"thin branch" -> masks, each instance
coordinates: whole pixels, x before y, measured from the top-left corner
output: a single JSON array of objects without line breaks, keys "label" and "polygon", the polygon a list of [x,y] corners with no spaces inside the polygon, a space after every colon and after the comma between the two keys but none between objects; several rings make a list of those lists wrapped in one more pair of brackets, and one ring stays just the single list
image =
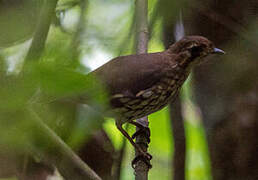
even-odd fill
[{"label": "thin branch", "polygon": [[148,17],[147,19],[148,13],[148,1],[146,0],[136,0],[135,8],[136,18],[136,39],[137,41],[136,46],[136,50],[137,54],[147,53],[148,45]]},{"label": "thin branch", "polygon": [[[172,180],[185,180],[185,169],[186,163],[185,165],[186,157],[186,141],[184,123],[181,106],[181,98],[177,97],[175,101],[169,105],[170,114],[171,130],[174,140],[174,153],[171,162],[173,162],[172,170],[173,176]],[[163,30],[164,35],[163,42],[166,48],[170,47],[170,43],[183,37],[184,35],[184,30],[183,21],[181,15],[181,10],[176,24],[163,23],[163,27],[164,31]],[[174,39],[171,33],[171,29],[173,28],[174,30]],[[182,27],[178,29],[176,27],[179,23]]]},{"label": "thin branch", "polygon": [[70,149],[70,147],[65,144],[62,139],[55,134],[45,123],[43,123],[36,113],[31,110],[28,110],[32,117],[33,122],[31,123],[35,124],[37,131],[37,132],[42,135],[40,136],[43,140],[43,142],[48,142],[48,144],[56,151],[46,151],[46,149],[42,150],[43,149],[37,149],[36,153],[40,153],[42,157],[44,157],[48,162],[52,162],[58,169],[61,174],[65,179],[69,180],[73,179],[78,180],[83,180],[87,179],[94,180],[101,180],[101,178],[85,163]]},{"label": "thin branch", "polygon": [[46,40],[49,30],[52,18],[55,14],[55,10],[58,0],[45,0],[40,15],[39,19],[39,23],[37,25],[31,45],[26,58],[24,62],[28,62],[30,60],[37,60],[40,56],[44,49],[45,44]]},{"label": "thin branch", "polygon": [[[183,115],[182,117],[181,101],[180,97],[177,97],[176,100],[169,105],[170,116],[171,128],[171,133],[173,134],[174,142],[174,149],[175,149],[172,159],[171,157],[171,162],[173,162],[172,170],[173,176],[172,180],[185,180],[185,171],[186,149],[186,140],[185,133]],[[176,35],[183,33],[178,33],[171,31],[171,29],[175,29],[176,24],[167,23],[163,23],[163,43],[166,49],[171,45],[171,42],[175,42],[175,39],[179,39],[180,37]],[[181,22],[182,24],[182,19],[179,18],[179,23]],[[174,33],[174,37],[173,39],[173,35]]]},{"label": "thin branch", "polygon": [[[38,60],[44,49],[45,44],[49,30],[52,18],[55,14],[55,10],[58,0],[45,0],[42,8],[40,13],[39,20],[36,27],[31,45],[29,50],[25,59],[25,63],[27,63],[32,60],[34,61]],[[27,165],[27,161],[29,157],[27,153],[24,156],[24,160],[23,169],[21,175],[25,177],[26,175]]]},{"label": "thin branch", "polygon": [[[121,178],[122,163],[124,158],[124,153],[126,149],[126,145],[127,139],[125,138],[123,138],[121,149],[120,148],[119,152],[117,152],[118,154],[114,164],[114,168],[113,179],[116,180],[120,180]],[[129,128],[128,124],[125,124],[125,130],[128,131],[128,126]]]},{"label": "thin branch", "polygon": [[[45,125],[33,110],[28,110],[32,116],[38,131],[43,135],[40,137],[50,143],[55,150],[54,154],[50,154],[50,153],[40,149],[35,153],[41,153],[46,159],[54,164],[58,169],[65,179],[70,179],[83,180],[88,179],[97,180],[101,180],[101,178],[85,163],[65,144],[46,124]],[[38,24],[28,53],[25,62],[33,60],[38,60],[40,56],[44,49],[45,44],[49,30],[52,18],[55,13],[55,10],[58,0],[45,0],[44,5],[41,11],[40,20]]]},{"label": "thin branch", "polygon": [[[147,52],[148,44],[148,1],[146,0],[136,0],[135,8],[136,18],[136,32],[137,30],[136,37],[136,42],[137,40],[136,46],[136,50],[137,54],[145,53]],[[135,179],[138,180],[147,180],[148,178],[148,174],[149,168],[147,164],[142,161],[138,161],[135,165]],[[142,149],[142,150],[147,152],[148,145],[148,141],[146,137],[141,134],[136,137],[136,142]],[[139,119],[135,121],[139,123],[146,127],[148,127],[149,123],[148,121],[148,117],[146,115],[146,117]],[[137,158],[138,154],[140,153],[136,150],[135,154]],[[138,130],[137,126],[135,130]]]},{"label": "thin branch", "polygon": [[77,59],[79,54],[80,54],[79,50],[79,46],[80,46],[82,40],[82,36],[84,32],[86,26],[85,22],[86,22],[85,16],[85,12],[87,11],[88,0],[80,0],[80,5],[81,11],[78,23],[76,32],[75,33],[71,43],[72,57]]},{"label": "thin branch", "polygon": [[173,180],[184,180],[185,178],[185,170],[186,150],[186,141],[184,125],[184,121],[182,115],[181,103],[181,99],[178,97],[174,103],[169,106],[170,111],[171,125],[172,125],[171,129],[173,134],[174,140],[174,149],[175,149],[173,157]]}]

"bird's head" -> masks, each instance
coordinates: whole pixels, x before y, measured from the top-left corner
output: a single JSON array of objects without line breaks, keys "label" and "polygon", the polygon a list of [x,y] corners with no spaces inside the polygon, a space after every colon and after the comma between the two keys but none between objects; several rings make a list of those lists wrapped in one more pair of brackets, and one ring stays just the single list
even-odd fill
[{"label": "bird's head", "polygon": [[225,54],[225,52],[224,51],[217,48],[215,46],[211,41],[204,37],[200,36],[186,36],[174,44],[170,46],[168,50],[169,52],[174,54],[178,54],[179,59],[178,57],[177,59],[181,65],[195,64],[199,64],[203,62],[205,57],[208,55],[213,54]]}]

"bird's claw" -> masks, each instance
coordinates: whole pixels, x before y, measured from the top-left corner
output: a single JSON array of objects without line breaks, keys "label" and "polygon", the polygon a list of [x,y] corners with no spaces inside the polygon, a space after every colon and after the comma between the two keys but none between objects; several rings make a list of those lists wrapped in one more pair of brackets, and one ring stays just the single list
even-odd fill
[{"label": "bird's claw", "polygon": [[151,158],[152,160],[152,155],[148,153],[143,153],[145,154],[141,154],[135,157],[132,162],[132,167],[135,169],[137,162],[140,161],[144,162],[148,167],[149,170],[150,168],[151,170],[152,166],[150,163]]},{"label": "bird's claw", "polygon": [[148,143],[150,143],[150,129],[147,127],[142,126],[142,127],[137,130],[132,136],[132,139],[135,139],[138,135],[143,134],[146,138]]}]

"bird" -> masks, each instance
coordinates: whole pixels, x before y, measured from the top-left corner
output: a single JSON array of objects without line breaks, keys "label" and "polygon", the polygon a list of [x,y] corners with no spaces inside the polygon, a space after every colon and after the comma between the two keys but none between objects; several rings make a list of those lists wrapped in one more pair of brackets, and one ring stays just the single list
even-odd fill
[{"label": "bird", "polygon": [[114,114],[117,128],[130,142],[140,153],[144,157],[149,160],[151,159],[150,155],[142,150],[134,141],[132,137],[123,129],[122,125],[126,123],[133,124],[141,129],[145,128],[134,120],[151,114],[160,110],[175,99],[177,96],[181,87],[189,75],[193,67],[202,63],[205,61],[205,57],[211,54],[226,54],[223,50],[216,48],[213,42],[202,36],[195,36],[186,36],[172,45],[167,49],[161,52],[140,54],[121,56],[115,58],[90,73],[93,76],[99,79],[107,89],[109,96],[109,100],[112,114]]}]

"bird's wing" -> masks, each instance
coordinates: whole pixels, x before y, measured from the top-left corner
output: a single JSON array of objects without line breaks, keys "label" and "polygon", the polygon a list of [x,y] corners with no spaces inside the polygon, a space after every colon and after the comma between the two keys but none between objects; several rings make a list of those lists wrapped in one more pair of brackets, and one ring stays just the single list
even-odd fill
[{"label": "bird's wing", "polygon": [[116,97],[116,96],[120,98],[121,96],[125,97],[134,98],[137,94],[141,92],[146,91],[156,83],[157,83],[164,74],[166,72],[166,68],[168,68],[168,63],[171,63],[168,58],[170,58],[160,53],[152,53],[150,54],[132,55],[119,57],[112,60],[94,71],[90,74],[94,75],[100,79],[106,86],[110,92],[112,96]]}]

